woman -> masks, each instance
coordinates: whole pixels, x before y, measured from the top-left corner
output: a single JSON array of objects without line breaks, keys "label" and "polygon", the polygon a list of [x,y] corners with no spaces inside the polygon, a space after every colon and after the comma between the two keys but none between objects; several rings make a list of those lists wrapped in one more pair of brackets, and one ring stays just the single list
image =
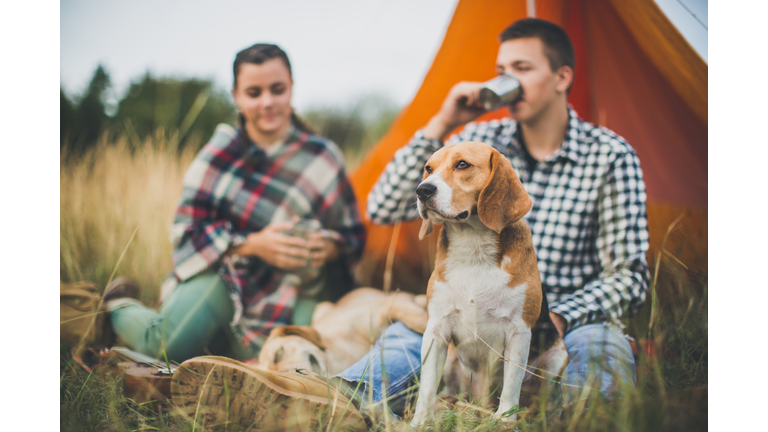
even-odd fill
[{"label": "woman", "polygon": [[[353,193],[346,176],[341,153],[332,142],[311,132],[294,113],[290,103],[293,86],[290,63],[285,53],[275,45],[257,44],[238,53],[235,60],[232,96],[239,111],[239,129],[220,124],[207,146],[202,149],[185,174],[182,194],[172,229],[174,271],[162,286],[160,313],[145,307],[128,297],[131,290],[114,284],[105,291],[105,301],[121,293],[126,296],[107,303],[114,332],[130,346],[149,355],[158,355],[163,349],[170,359],[180,361],[209,352],[242,360],[255,357],[272,327],[288,324],[309,324],[314,306],[318,301],[337,299],[352,287],[351,269],[362,250],[365,234]],[[316,219],[325,230],[297,238],[288,234],[298,219]]]}]

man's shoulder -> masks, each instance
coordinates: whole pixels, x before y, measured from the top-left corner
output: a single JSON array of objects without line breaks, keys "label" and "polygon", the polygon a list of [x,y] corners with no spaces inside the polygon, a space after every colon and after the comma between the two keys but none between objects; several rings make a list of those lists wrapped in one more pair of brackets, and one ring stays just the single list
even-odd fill
[{"label": "man's shoulder", "polygon": [[586,155],[606,155],[612,161],[627,155],[637,155],[631,144],[623,137],[607,127],[596,125],[581,119],[580,124],[580,133],[579,140],[582,145],[582,152]]}]

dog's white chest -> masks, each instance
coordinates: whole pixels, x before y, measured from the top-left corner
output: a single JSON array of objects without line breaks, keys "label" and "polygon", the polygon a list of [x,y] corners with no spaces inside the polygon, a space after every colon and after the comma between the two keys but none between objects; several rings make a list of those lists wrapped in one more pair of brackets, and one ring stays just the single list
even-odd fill
[{"label": "dog's white chest", "polygon": [[447,343],[453,341],[459,356],[470,361],[470,357],[485,357],[490,349],[489,345],[499,352],[503,351],[505,340],[522,322],[522,308],[525,301],[526,285],[509,287],[510,275],[497,262],[498,245],[496,236],[494,232],[479,234],[476,230],[464,230],[451,231],[447,258],[445,262],[445,282],[434,282],[432,295],[429,302],[429,319],[437,336]]}]

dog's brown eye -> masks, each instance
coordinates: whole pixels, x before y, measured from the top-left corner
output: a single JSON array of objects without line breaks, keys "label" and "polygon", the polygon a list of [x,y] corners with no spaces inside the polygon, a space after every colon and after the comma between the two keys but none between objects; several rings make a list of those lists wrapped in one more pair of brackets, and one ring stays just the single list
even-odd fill
[{"label": "dog's brown eye", "polygon": [[457,169],[465,169],[471,166],[466,162],[462,160],[458,162],[456,166]]},{"label": "dog's brown eye", "polygon": [[433,170],[432,169],[430,166],[426,166],[425,169],[425,171],[429,174],[431,174]]}]

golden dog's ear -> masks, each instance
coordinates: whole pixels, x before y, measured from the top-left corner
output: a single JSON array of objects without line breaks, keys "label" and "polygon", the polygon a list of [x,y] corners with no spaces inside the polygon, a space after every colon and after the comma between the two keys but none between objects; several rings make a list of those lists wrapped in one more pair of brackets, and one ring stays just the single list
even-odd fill
[{"label": "golden dog's ear", "polygon": [[433,229],[433,224],[431,220],[429,219],[423,219],[421,227],[419,233],[419,240],[422,240],[427,236],[432,233]]},{"label": "golden dog's ear", "polygon": [[497,151],[493,150],[490,158],[491,174],[488,181],[479,195],[477,209],[481,222],[496,232],[500,232],[503,228],[512,224],[522,218],[532,208],[532,201],[516,174],[510,162]]},{"label": "golden dog's ear", "polygon": [[289,336],[293,335],[301,337],[318,346],[321,350],[325,350],[326,346],[322,340],[321,336],[314,328],[307,326],[286,325],[273,328],[270,333],[269,337],[274,337]]}]

